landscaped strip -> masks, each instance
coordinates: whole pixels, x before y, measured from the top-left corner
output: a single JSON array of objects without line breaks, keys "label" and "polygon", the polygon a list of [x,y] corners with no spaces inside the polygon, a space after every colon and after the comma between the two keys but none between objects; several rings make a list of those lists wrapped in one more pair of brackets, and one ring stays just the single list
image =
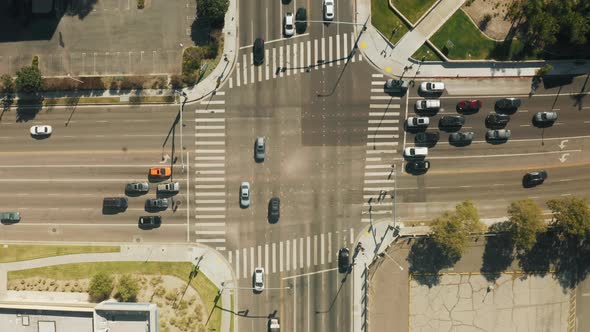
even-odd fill
[{"label": "landscaped strip", "polygon": [[[83,279],[91,277],[99,272],[104,272],[108,274],[134,274],[157,275],[169,275],[174,276],[188,283],[190,274],[193,269],[193,264],[186,262],[133,262],[100,262],[58,265],[39,268],[15,271],[8,272],[8,282],[18,279],[35,278],[43,278],[59,280],[70,280]],[[218,294],[219,290],[201,271],[191,280],[190,285],[198,292],[206,307],[208,315],[214,308],[214,302],[215,298]],[[208,326],[208,331],[219,331],[221,324],[221,310],[217,309],[213,311]],[[217,304],[219,307],[223,307],[220,297]]]},{"label": "landscaped strip", "polygon": [[412,55],[412,58],[419,61],[443,61],[443,60],[429,45],[425,43]]},{"label": "landscaped strip", "polygon": [[524,47],[523,43],[516,39],[500,42],[495,41],[485,37],[464,12],[460,9],[431,37],[431,41],[447,58],[459,60],[482,59],[511,60],[522,60],[519,56]]},{"label": "landscaped strip", "polygon": [[405,24],[389,6],[388,4],[388,0],[371,0],[371,24],[383,34],[391,43],[396,44],[409,30]]},{"label": "landscaped strip", "polygon": [[412,24],[415,24],[422,15],[434,4],[436,0],[391,0],[391,2],[395,8],[401,12]]},{"label": "landscaped strip", "polygon": [[5,244],[0,247],[0,263],[3,263],[29,260],[56,256],[87,253],[105,253],[120,252],[120,246],[64,246],[42,245],[21,245]]}]

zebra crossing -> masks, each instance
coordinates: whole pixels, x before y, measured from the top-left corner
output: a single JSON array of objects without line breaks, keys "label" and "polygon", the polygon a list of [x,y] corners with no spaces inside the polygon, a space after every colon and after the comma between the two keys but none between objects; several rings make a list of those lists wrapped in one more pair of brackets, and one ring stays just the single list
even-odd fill
[{"label": "zebra crossing", "polygon": [[[267,43],[265,51],[265,61],[263,65],[257,66],[253,65],[253,54],[250,46],[243,47],[243,52],[239,55],[235,70],[229,79],[229,88],[237,87],[276,78],[299,74],[313,69],[315,70],[345,63],[353,48],[357,37],[352,33],[343,33],[343,34],[298,42],[294,39],[284,40],[288,43],[271,47],[272,43]],[[350,62],[362,61],[361,51],[355,50],[352,54]],[[287,68],[285,71],[277,70],[283,67]]]},{"label": "zebra crossing", "polygon": [[234,267],[237,278],[251,278],[255,268],[262,266],[267,274],[285,272],[299,272],[303,269],[317,267],[327,266],[337,262],[338,249],[344,246],[353,247],[354,239],[354,228],[347,230],[317,234],[281,241],[227,251],[227,257],[230,263]]},{"label": "zebra crossing", "polygon": [[195,139],[194,160],[192,164],[194,171],[195,220],[193,226],[196,242],[214,246],[216,250],[225,250],[226,193],[225,186],[225,100],[223,91],[217,91],[215,95],[200,102],[195,112]]},{"label": "zebra crossing", "polygon": [[367,223],[378,220],[392,218],[395,184],[396,168],[392,161],[396,155],[400,137],[400,119],[403,126],[400,108],[400,97],[393,97],[384,92],[385,79],[383,74],[372,74],[369,111],[367,144],[363,191],[363,205],[361,221]]}]

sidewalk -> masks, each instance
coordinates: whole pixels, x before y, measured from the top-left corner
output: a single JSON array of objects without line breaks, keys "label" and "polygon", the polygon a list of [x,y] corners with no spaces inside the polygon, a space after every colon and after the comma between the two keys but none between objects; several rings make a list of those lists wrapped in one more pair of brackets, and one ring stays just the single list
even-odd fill
[{"label": "sidewalk", "polygon": [[[577,63],[573,61],[484,61],[425,62],[410,58],[424,43],[431,36],[459,9],[465,0],[441,0],[435,4],[433,9],[409,32],[395,45],[393,45],[369,24],[366,31],[362,32],[358,45],[363,54],[377,70],[387,75],[410,77],[414,79],[433,77],[442,78],[461,78],[500,77],[529,77],[534,76],[537,70],[545,64],[553,65],[552,75],[578,75],[590,72],[590,63]],[[371,0],[357,0],[357,23],[363,23],[371,14]]]},{"label": "sidewalk", "polygon": [[[221,290],[223,284],[227,285],[237,284],[236,280],[230,265],[223,255],[211,248],[205,246],[191,245],[122,245],[120,253],[107,253],[64,255],[26,261],[22,261],[0,264],[0,301],[5,302],[17,301],[38,302],[49,302],[53,299],[57,301],[61,299],[67,302],[79,303],[83,300],[79,296],[53,292],[46,293],[40,292],[16,292],[7,290],[7,273],[11,271],[65,264],[77,263],[115,261],[172,262],[190,262],[195,265],[199,261],[199,270],[203,273]],[[230,332],[231,313],[222,310],[221,331]],[[231,305],[231,291],[221,293],[223,306],[227,308]],[[234,294],[234,313],[238,305],[238,298]]]}]

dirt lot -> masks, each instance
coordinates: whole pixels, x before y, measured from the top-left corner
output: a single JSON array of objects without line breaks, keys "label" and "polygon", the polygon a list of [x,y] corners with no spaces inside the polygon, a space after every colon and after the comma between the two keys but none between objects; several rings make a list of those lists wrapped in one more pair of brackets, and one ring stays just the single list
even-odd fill
[{"label": "dirt lot", "polygon": [[[462,6],[462,8],[489,38],[500,40],[504,40],[508,34],[512,25],[510,20],[505,19],[507,11],[513,0],[474,0],[468,7],[469,0]],[[487,13],[491,15],[491,19],[486,25],[484,22],[484,17]]]}]

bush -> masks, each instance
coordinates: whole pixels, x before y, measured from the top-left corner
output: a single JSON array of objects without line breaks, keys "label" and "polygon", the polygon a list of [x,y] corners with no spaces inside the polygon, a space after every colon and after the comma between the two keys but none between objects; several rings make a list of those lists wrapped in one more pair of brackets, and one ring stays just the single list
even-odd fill
[{"label": "bush", "polygon": [[200,11],[200,16],[206,18],[211,24],[215,28],[219,28],[223,26],[225,14],[229,7],[229,0],[197,0],[197,7]]},{"label": "bush", "polygon": [[491,21],[492,17],[492,15],[488,13],[486,13],[483,17],[483,22],[488,23]]},{"label": "bush", "polygon": [[180,76],[178,75],[172,75],[170,78],[170,80],[169,84],[173,89],[177,89],[182,87],[182,80]]},{"label": "bush", "polygon": [[143,0],[137,0],[137,8],[139,9],[143,9],[145,5],[145,1]]},{"label": "bush", "polygon": [[113,290],[113,278],[104,272],[101,272],[95,275],[94,275],[90,282],[89,289],[88,291],[90,296],[91,300],[96,302],[100,302],[109,298]]},{"label": "bush", "polygon": [[116,297],[120,302],[137,302],[137,296],[139,292],[139,283],[135,278],[128,274],[124,274],[119,278]]},{"label": "bush", "polygon": [[19,92],[34,93],[39,92],[42,88],[43,84],[42,81],[42,77],[41,73],[38,68],[32,66],[21,68],[16,74],[16,87]]},{"label": "bush", "polygon": [[548,64],[545,65],[537,70],[536,72],[536,76],[543,76],[547,74],[553,69],[552,65]]},{"label": "bush", "polygon": [[0,76],[0,80],[2,85],[2,89],[1,91],[5,93],[10,93],[14,91],[14,82],[11,76],[6,74]]},{"label": "bush", "polygon": [[34,56],[32,60],[32,66],[38,69],[39,65],[39,60],[38,56]]}]

